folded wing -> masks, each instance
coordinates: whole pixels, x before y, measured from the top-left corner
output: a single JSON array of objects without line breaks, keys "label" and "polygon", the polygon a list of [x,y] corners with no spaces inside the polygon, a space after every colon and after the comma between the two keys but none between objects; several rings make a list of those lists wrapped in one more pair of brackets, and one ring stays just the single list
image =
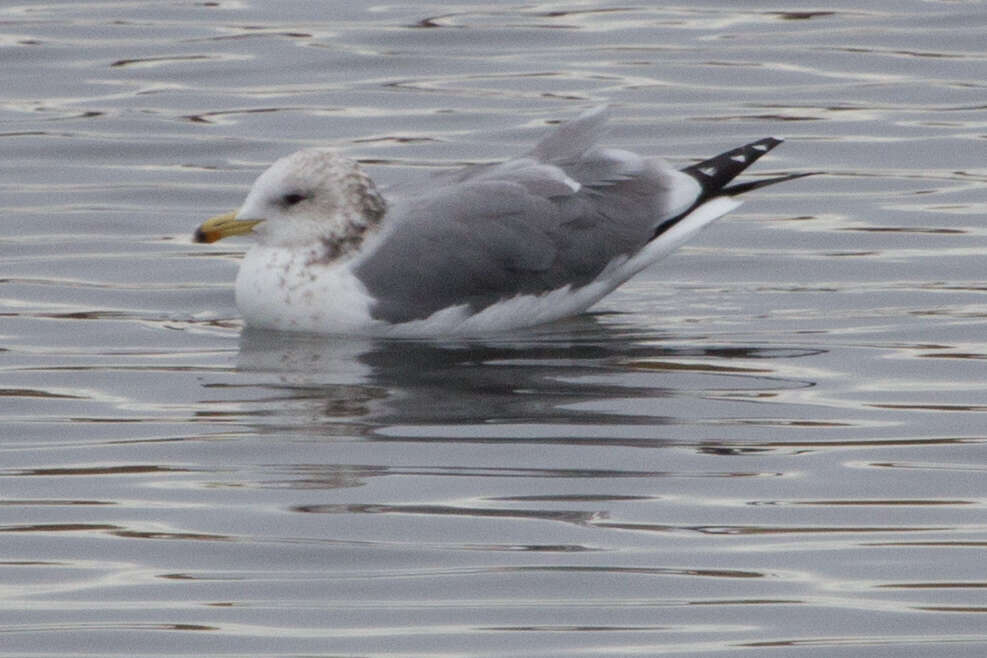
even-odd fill
[{"label": "folded wing", "polygon": [[[372,252],[355,264],[354,272],[378,301],[373,316],[392,323],[421,319],[449,306],[467,305],[474,312],[515,295],[539,294],[569,286],[577,288],[620,270],[619,278],[609,283],[612,289],[738,203],[703,206],[717,198],[767,183],[728,187],[728,182],[781,140],[764,139],[679,171],[659,159],[596,146],[605,129],[607,110],[599,107],[557,128],[525,156],[494,165],[481,165],[439,175],[427,182],[423,192],[392,200],[386,228]],[[614,264],[635,260],[634,268],[614,268]],[[648,245],[666,239],[675,245]]]}]

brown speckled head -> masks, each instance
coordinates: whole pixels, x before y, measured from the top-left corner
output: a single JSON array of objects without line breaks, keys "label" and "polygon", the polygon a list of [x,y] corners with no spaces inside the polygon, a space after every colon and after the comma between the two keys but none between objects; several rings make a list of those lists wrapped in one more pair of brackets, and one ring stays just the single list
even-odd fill
[{"label": "brown speckled head", "polygon": [[377,227],[386,213],[387,205],[376,189],[372,181],[356,162],[327,149],[312,149],[299,151],[277,161],[255,181],[243,205],[236,215],[237,220],[264,220],[253,230],[260,244],[289,247],[322,245],[324,253],[315,258],[314,262],[331,262],[357,250],[368,233]]}]

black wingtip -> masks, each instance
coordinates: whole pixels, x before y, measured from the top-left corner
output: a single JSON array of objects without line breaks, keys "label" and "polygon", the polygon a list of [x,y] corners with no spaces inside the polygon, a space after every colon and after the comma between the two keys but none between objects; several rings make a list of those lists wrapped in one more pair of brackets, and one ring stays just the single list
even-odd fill
[{"label": "black wingtip", "polygon": [[716,193],[724,188],[735,178],[758,159],[783,142],[783,138],[767,137],[723,153],[681,170],[697,180],[702,186],[705,193],[709,195]]},{"label": "black wingtip", "polygon": [[720,190],[721,195],[734,196],[756,189],[775,184],[818,174],[822,172],[802,172],[742,183],[727,186]]},{"label": "black wingtip", "polygon": [[715,197],[735,196],[748,191],[769,185],[813,175],[821,172],[796,173],[731,185],[729,183],[759,158],[783,142],[782,138],[768,137],[731,150],[681,170],[696,179],[702,187],[702,192],[688,209],[676,216],[663,222],[656,227],[651,239],[657,238],[706,202]]}]

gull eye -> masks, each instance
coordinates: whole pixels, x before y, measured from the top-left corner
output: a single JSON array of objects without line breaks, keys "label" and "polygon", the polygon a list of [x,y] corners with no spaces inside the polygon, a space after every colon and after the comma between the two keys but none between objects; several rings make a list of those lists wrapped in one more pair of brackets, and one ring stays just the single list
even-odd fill
[{"label": "gull eye", "polygon": [[283,205],[288,207],[293,206],[308,198],[305,194],[295,192],[286,194],[281,197],[280,201]]}]

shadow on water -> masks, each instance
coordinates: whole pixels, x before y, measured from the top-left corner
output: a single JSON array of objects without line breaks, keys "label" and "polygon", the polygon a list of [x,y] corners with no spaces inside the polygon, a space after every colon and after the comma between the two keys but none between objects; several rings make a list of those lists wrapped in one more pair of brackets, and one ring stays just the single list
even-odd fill
[{"label": "shadow on water", "polygon": [[[242,333],[237,366],[239,371],[275,378],[267,381],[279,400],[306,400],[305,410],[314,428],[353,419],[374,427],[367,438],[429,441],[538,442],[577,444],[584,443],[648,447],[668,443],[640,432],[623,433],[615,428],[680,424],[681,399],[735,393],[751,397],[770,396],[769,391],[811,388],[814,382],[776,373],[772,361],[818,355],[820,350],[743,345],[717,346],[698,340],[694,346],[669,345],[670,337],[657,332],[623,328],[604,315],[586,315],[564,322],[507,335],[474,339],[418,340],[287,335],[247,329]],[[626,401],[626,411],[615,408],[596,409],[597,402],[609,400]]]}]

